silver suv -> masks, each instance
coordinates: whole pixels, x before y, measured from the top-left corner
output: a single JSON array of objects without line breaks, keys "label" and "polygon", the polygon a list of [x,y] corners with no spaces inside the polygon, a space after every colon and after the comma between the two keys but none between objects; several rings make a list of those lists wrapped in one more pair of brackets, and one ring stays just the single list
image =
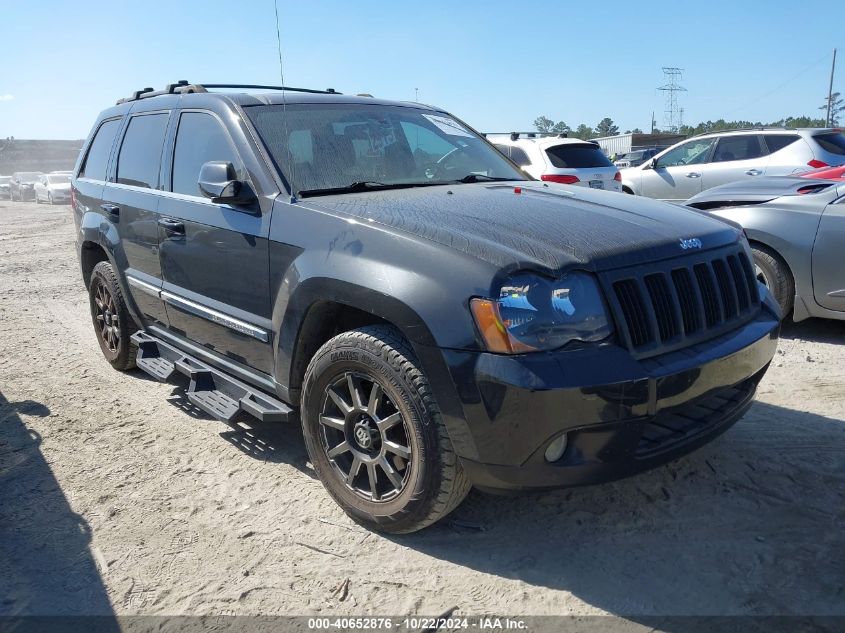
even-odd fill
[{"label": "silver suv", "polygon": [[671,201],[683,201],[703,191],[722,184],[766,175],[771,176],[788,175],[828,165],[845,164],[845,137],[840,129],[792,129],[775,128],[727,131],[703,134],[681,142],[665,150],[640,166],[621,170],[623,192]]}]

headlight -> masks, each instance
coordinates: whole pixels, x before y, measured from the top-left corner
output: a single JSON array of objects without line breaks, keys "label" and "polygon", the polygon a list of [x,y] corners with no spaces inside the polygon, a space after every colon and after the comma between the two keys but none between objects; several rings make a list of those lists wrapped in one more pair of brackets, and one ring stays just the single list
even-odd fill
[{"label": "headlight", "polygon": [[600,341],[612,334],[612,328],[599,287],[594,277],[586,273],[573,272],[558,280],[549,280],[530,273],[521,273],[512,277],[502,286],[497,300],[474,298],[470,303],[473,316],[489,351],[511,354],[559,348],[574,340],[587,341]]}]

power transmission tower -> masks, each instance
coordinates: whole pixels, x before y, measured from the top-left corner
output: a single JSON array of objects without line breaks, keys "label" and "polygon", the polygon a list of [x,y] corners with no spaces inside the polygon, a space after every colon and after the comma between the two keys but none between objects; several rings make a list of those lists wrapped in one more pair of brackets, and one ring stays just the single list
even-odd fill
[{"label": "power transmission tower", "polygon": [[664,79],[665,84],[657,88],[666,93],[666,103],[664,115],[664,126],[668,131],[677,132],[682,125],[683,111],[678,102],[678,93],[687,91],[687,89],[681,86],[680,82],[682,78],[682,69],[675,67],[663,67]]}]

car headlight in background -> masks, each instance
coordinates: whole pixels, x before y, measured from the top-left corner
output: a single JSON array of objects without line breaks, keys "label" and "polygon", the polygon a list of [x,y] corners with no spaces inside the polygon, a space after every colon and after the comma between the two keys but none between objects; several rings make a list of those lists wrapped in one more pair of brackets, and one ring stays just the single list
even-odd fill
[{"label": "car headlight in background", "polygon": [[603,340],[612,333],[612,327],[599,286],[593,276],[583,272],[572,272],[557,280],[551,280],[532,273],[519,273],[503,283],[497,300],[473,298],[470,303],[472,314],[489,351],[510,354],[557,349],[574,340],[590,342]]}]

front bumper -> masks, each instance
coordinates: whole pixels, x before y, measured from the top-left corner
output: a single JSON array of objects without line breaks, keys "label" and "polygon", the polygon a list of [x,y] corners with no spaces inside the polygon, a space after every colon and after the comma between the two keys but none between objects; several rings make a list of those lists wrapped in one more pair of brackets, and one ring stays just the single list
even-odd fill
[{"label": "front bumper", "polygon": [[[564,352],[510,356],[449,350],[444,352],[467,427],[452,438],[463,465],[476,487],[511,490],[591,484],[616,479],[665,463],[696,448],[729,428],[751,405],[755,391],[775,352],[780,320],[765,306],[756,319],[718,338],[679,351],[643,360],[634,360],[627,351],[615,345],[589,346]],[[544,461],[545,448],[562,433],[569,433],[565,454],[553,464]]]}]

